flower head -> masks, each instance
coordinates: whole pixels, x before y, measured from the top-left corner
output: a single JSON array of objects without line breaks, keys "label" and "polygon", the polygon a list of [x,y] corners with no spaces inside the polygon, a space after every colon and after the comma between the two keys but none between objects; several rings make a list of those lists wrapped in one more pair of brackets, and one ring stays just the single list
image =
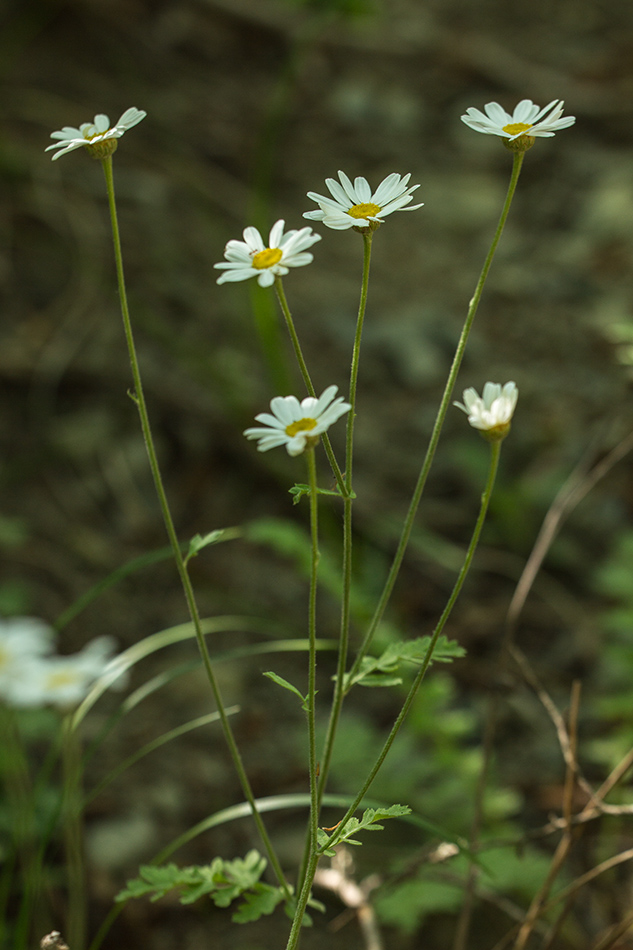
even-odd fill
[{"label": "flower head", "polygon": [[491,441],[497,441],[502,439],[507,435],[518,398],[518,390],[514,382],[508,382],[502,388],[500,384],[488,382],[484,385],[483,396],[479,397],[475,389],[471,388],[465,390],[463,396],[464,404],[454,401],[454,405],[463,410],[468,416],[469,423]]},{"label": "flower head", "polygon": [[23,708],[50,705],[66,708],[77,706],[84,698],[97,679],[107,677],[109,686],[114,679],[114,673],[119,673],[116,658],[111,658],[116,644],[112,637],[98,637],[78,653],[66,656],[27,656],[17,669],[10,684],[6,684],[1,693],[9,705]]},{"label": "flower head", "polygon": [[308,397],[300,402],[295,396],[275,397],[270,404],[272,413],[261,413],[255,417],[257,421],[265,424],[264,428],[255,427],[244,430],[244,435],[249,439],[259,439],[258,451],[265,451],[278,446],[285,445],[289,455],[296,456],[317,443],[318,437],[351,408],[350,404],[343,401],[342,397],[334,398],[338,386],[332,385],[327,388],[319,398]]},{"label": "flower head", "polygon": [[115,125],[111,128],[108,116],[103,114],[95,115],[93,123],[83,123],[79,128],[65,127],[60,131],[53,132],[50,137],[59,140],[46,148],[46,152],[52,149],[61,149],[51,157],[54,161],[66,153],[81,147],[86,147],[94,157],[103,158],[113,153],[117,146],[117,141],[129,129],[136,125],[146,117],[147,113],[132,106],[124,112]]},{"label": "flower head", "polygon": [[498,103],[490,102],[484,106],[485,114],[473,107],[468,108],[465,115],[461,116],[462,121],[473,130],[486,134],[501,136],[510,142],[521,140],[526,148],[531,146],[535,137],[552,137],[555,132],[570,126],[576,121],[574,115],[561,118],[564,105],[564,101],[554,100],[542,109],[527,98],[519,102],[511,116]]},{"label": "flower head", "polygon": [[27,661],[49,654],[53,648],[54,630],[41,620],[31,617],[16,617],[0,621],[0,696],[2,696],[11,685],[19,671]]},{"label": "flower head", "polygon": [[320,210],[307,212],[302,216],[308,219],[321,221],[330,228],[340,230],[352,228],[361,228],[375,230],[382,222],[384,217],[398,210],[412,211],[422,207],[422,203],[406,208],[412,199],[412,194],[420,185],[407,186],[411,175],[402,176],[394,172],[384,179],[373,194],[365,177],[357,177],[353,184],[344,172],[338,171],[340,183],[333,179],[326,179],[326,184],[332,197],[323,196],[313,192],[308,192],[308,197],[318,204]]},{"label": "flower head", "polygon": [[260,286],[265,287],[272,285],[276,276],[286,275],[290,267],[303,266],[312,262],[314,256],[306,250],[322,238],[314,233],[310,227],[284,232],[284,220],[278,220],[273,226],[269,235],[269,245],[265,245],[259,231],[254,227],[248,227],[243,232],[244,241],[230,240],[225,247],[225,261],[215,264],[215,268],[225,270],[217,280],[218,284],[229,281],[241,281],[256,276]]}]

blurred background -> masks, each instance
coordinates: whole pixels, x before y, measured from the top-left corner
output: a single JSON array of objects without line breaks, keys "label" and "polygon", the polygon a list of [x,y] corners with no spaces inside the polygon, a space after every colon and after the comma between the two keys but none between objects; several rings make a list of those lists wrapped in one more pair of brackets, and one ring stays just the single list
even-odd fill
[{"label": "blurred background", "polygon": [[[485,703],[492,687],[505,613],[544,516],[571,471],[601,459],[631,431],[633,196],[633,8],[625,3],[463,0],[3,0],[0,24],[0,186],[0,371],[1,385],[0,612],[56,619],[87,590],[124,563],[166,544],[135,409],[119,311],[102,170],[80,150],[50,162],[49,132],[107,113],[113,122],[132,104],[149,117],[122,139],[114,163],[128,290],[151,416],[179,536],[243,525],[246,537],[201,552],[192,570],[203,616],[245,615],[269,622],[260,634],[233,629],[214,637],[213,652],[306,633],[305,502],[294,508],[287,490],[305,472],[282,451],[259,455],[240,433],[277,393],[303,392],[272,294],[249,284],[215,285],[225,243],[253,223],[265,231],[280,217],[294,228],[339,168],[378,184],[389,172],[411,173],[423,210],[391,217],[376,235],[360,376],[356,468],[357,634],[381,591],[468,305],[503,202],[512,160],[499,139],[470,131],[458,118],[470,106],[564,99],[577,124],[528,152],[514,203],[476,321],[457,389],[515,379],[521,395],[480,552],[446,633],[467,647],[468,656],[431,677],[375,796],[408,804],[451,834],[468,835]],[[626,456],[573,512],[550,551],[518,628],[518,641],[561,708],[574,678],[584,679],[580,761],[597,783],[631,743],[630,704],[633,538],[633,468]],[[91,928],[94,933],[126,879],[183,829],[242,798],[218,731],[210,727],[142,761],[92,802],[87,815]],[[384,634],[408,638],[429,633],[451,589],[478,508],[487,462],[487,447],[455,409],[449,417]],[[226,701],[243,707],[234,722],[258,796],[306,790],[303,717],[294,700],[260,675],[271,667],[295,682],[304,675],[304,656],[228,660],[219,667]],[[312,266],[291,272],[284,284],[317,390],[333,383],[346,390],[362,262],[361,237],[316,227],[323,232]],[[517,685],[505,698],[488,817],[496,834],[519,837],[560,809],[563,766],[553,727],[529,687]],[[378,911],[389,948],[446,947],[462,897],[455,879],[430,877],[426,860],[440,838],[399,828],[357,855],[357,879],[379,867]],[[97,635],[114,634],[122,648],[187,618],[175,570],[167,560],[131,574],[88,606],[60,633],[61,652],[72,652]],[[268,948],[286,939],[284,915],[232,932],[227,911],[139,901],[128,906],[103,946]],[[140,744],[211,708],[204,679],[195,671],[148,700],[108,737],[86,780],[92,785]],[[398,692],[358,690],[343,723],[331,788],[351,792],[398,709]],[[619,916],[631,895],[625,880],[611,881],[575,917],[560,946],[583,947]],[[175,854],[180,863],[239,856],[258,844],[251,823],[244,820],[215,829]],[[337,898],[323,893],[329,912],[306,937],[306,947],[365,946]],[[535,852],[528,875],[505,850],[495,885],[525,908],[546,864]],[[290,810],[269,819],[286,867],[300,854],[304,814]],[[472,947],[488,946],[512,924],[505,910],[484,901]],[[336,503],[323,505],[323,551],[336,572],[341,513]],[[320,602],[320,636],[337,635],[336,599],[325,591]],[[168,663],[196,658],[186,647],[137,671],[136,685]],[[604,830],[613,850],[631,841],[625,823]],[[592,866],[605,841],[590,838],[578,867]],[[324,698],[335,659],[325,654],[320,666]],[[107,701],[86,726],[95,735],[109,713]],[[49,923],[63,930],[64,907],[58,895]]]}]

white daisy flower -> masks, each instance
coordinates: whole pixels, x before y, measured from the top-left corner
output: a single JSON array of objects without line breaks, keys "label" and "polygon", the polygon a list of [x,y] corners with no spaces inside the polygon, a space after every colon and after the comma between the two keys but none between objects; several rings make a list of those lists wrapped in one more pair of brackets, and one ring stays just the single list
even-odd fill
[{"label": "white daisy flower", "polygon": [[254,227],[248,227],[243,232],[243,241],[232,240],[227,243],[225,250],[226,261],[216,263],[214,267],[226,271],[217,280],[218,284],[229,281],[241,281],[256,276],[260,286],[265,287],[273,285],[275,277],[287,275],[290,267],[304,266],[312,262],[313,255],[305,251],[322,238],[309,227],[289,231],[284,234],[284,220],[278,220],[273,226],[269,235],[269,245],[265,245],[259,231]]},{"label": "white daisy flower", "polygon": [[106,677],[109,686],[114,678],[114,672],[119,673],[116,658],[111,658],[116,645],[112,637],[98,637],[78,653],[67,656],[33,656],[24,662],[16,672],[11,684],[2,691],[9,705],[22,708],[30,708],[50,705],[65,708],[77,706],[84,698],[95,682],[102,677]]},{"label": "white daisy flower", "polygon": [[463,410],[468,416],[469,423],[491,441],[496,441],[503,438],[507,435],[518,398],[518,390],[514,382],[508,382],[502,388],[500,384],[489,382],[484,385],[483,396],[479,396],[474,388],[465,389],[463,396],[464,404],[454,401],[454,405]]},{"label": "white daisy flower", "polygon": [[500,136],[512,141],[526,134],[530,137],[552,137],[555,132],[570,126],[576,122],[574,115],[561,118],[564,105],[564,101],[554,100],[542,109],[527,98],[518,103],[512,115],[508,114],[497,102],[490,102],[484,106],[485,114],[471,106],[461,118],[466,125],[478,132]]},{"label": "white daisy flower", "polygon": [[136,125],[146,117],[147,113],[132,106],[124,112],[114,126],[110,128],[110,122],[108,116],[103,114],[95,115],[93,123],[83,123],[79,128],[65,127],[61,130],[53,132],[50,137],[59,140],[48,147],[44,150],[61,149],[51,157],[55,160],[70,151],[86,146],[99,158],[111,153],[116,149],[117,141],[126,131]]},{"label": "white daisy flower", "polygon": [[412,211],[422,207],[422,203],[406,208],[412,199],[412,194],[420,185],[407,186],[411,175],[401,176],[394,172],[384,179],[373,194],[365,177],[357,177],[353,184],[344,172],[338,171],[340,183],[333,179],[326,179],[326,184],[332,197],[323,196],[310,191],[307,196],[319,205],[320,210],[303,213],[304,218],[321,221],[327,226],[333,229],[342,230],[354,227],[376,229],[383,221],[384,217],[398,210]]},{"label": "white daisy flower", "polygon": [[53,648],[55,635],[53,630],[49,625],[38,619],[30,617],[16,617],[0,621],[0,697],[4,697],[23,665],[33,659],[48,655]]},{"label": "white daisy flower", "polygon": [[343,397],[339,397],[332,402],[337,391],[337,386],[333,385],[327,388],[319,398],[308,397],[300,402],[295,396],[275,397],[270,404],[272,413],[261,413],[255,417],[257,421],[265,424],[265,428],[254,427],[244,431],[244,435],[249,439],[259,439],[258,451],[262,452],[278,446],[285,445],[289,455],[296,456],[302,453],[306,448],[316,445],[319,436],[351,408],[349,403],[344,402]]}]

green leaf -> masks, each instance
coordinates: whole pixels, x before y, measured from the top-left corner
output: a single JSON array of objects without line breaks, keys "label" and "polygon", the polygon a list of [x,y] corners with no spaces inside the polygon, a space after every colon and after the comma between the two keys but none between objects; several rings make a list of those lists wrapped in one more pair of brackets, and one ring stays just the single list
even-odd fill
[{"label": "green leaf", "polygon": [[365,687],[387,687],[401,685],[403,681],[401,676],[391,676],[380,674],[376,675],[369,674],[364,676],[360,684]]},{"label": "green leaf", "polygon": [[402,817],[411,814],[411,808],[397,804],[386,808],[366,809],[360,819],[353,817],[349,818],[343,826],[339,826],[332,832],[328,832],[323,829],[317,829],[317,841],[320,853],[330,856],[334,856],[334,846],[343,842],[354,845],[359,845],[363,843],[351,837],[361,831],[374,831],[383,830],[384,826],[377,823],[383,820],[396,817]]},{"label": "green leaf", "polygon": [[263,675],[270,679],[278,685],[290,691],[300,698],[302,706],[306,710],[307,698],[308,698],[306,694],[305,698],[297,688],[282,677],[272,671],[263,672]]},{"label": "green leaf", "polygon": [[[119,902],[148,895],[153,902],[174,890],[179,891],[181,904],[190,904],[208,894],[218,907],[227,907],[237,898],[244,896],[246,902],[236,913],[236,919],[255,919],[263,913],[270,913],[283,897],[283,891],[272,888],[273,894],[268,892],[268,885],[259,884],[259,880],[267,864],[266,859],[253,849],[243,859],[239,858],[229,861],[216,857],[209,865],[180,868],[174,864],[162,866],[149,865],[140,868],[140,877],[127,882],[127,887],[116,896],[115,900]],[[251,899],[245,898],[252,891]]]},{"label": "green leaf", "polygon": [[191,882],[191,868],[178,868],[175,864],[171,863],[165,866],[157,867],[152,865],[142,866],[139,870],[140,877],[127,882],[127,888],[116,895],[115,900],[119,902],[132,898],[136,898],[153,893],[152,900],[157,900],[173,889],[185,886]]},{"label": "green leaf", "polygon": [[232,916],[232,921],[239,923],[245,923],[258,920],[261,916],[270,915],[284,898],[284,891],[279,887],[274,887],[267,884],[259,883],[254,885],[252,890],[244,894],[244,900]]},{"label": "green leaf", "polygon": [[[397,642],[389,645],[379,657],[365,656],[361,662],[360,668],[353,677],[347,676],[345,680],[345,690],[349,691],[353,685],[380,686],[398,685],[402,681],[400,676],[395,676],[401,665],[407,663],[418,665],[426,661],[431,643],[431,636],[425,636],[413,640]],[[465,649],[454,641],[448,640],[445,636],[441,636],[435,645],[429,662],[449,662],[464,655]]]},{"label": "green leaf", "polygon": [[[304,495],[310,497],[311,489],[309,485],[302,483],[298,483],[289,489],[289,493],[293,496],[293,505],[298,504]],[[333,496],[339,498],[343,497],[337,487],[335,490],[330,490],[319,488],[317,486],[317,494],[322,495]],[[354,491],[349,495],[352,499],[356,498]]]},{"label": "green leaf", "polygon": [[217,529],[210,532],[203,536],[199,534],[190,539],[187,553],[184,559],[185,566],[191,558],[197,555],[199,551],[208,546],[224,540],[229,540],[238,537],[241,533],[239,529],[233,528]]}]

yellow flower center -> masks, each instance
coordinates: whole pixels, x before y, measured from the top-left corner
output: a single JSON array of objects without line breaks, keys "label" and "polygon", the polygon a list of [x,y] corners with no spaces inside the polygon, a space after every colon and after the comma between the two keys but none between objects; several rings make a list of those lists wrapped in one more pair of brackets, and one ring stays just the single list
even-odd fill
[{"label": "yellow flower center", "polygon": [[252,267],[256,269],[266,269],[271,267],[278,263],[282,257],[283,253],[281,249],[277,248],[267,248],[255,254],[252,259]]},{"label": "yellow flower center", "polygon": [[62,670],[57,672],[50,674],[47,680],[48,687],[53,690],[55,690],[73,684],[79,680],[76,672],[68,670]]},{"label": "yellow flower center", "polygon": [[370,216],[376,216],[381,210],[380,206],[374,203],[360,203],[350,208],[347,212],[351,217],[358,219],[367,218]]},{"label": "yellow flower center", "polygon": [[299,432],[313,430],[317,425],[317,421],[312,418],[303,418],[288,425],[285,430],[286,434],[291,437],[296,436]]},{"label": "yellow flower center", "polygon": [[526,132],[532,128],[532,125],[523,123],[512,123],[504,126],[502,130],[510,135],[514,136]]}]

